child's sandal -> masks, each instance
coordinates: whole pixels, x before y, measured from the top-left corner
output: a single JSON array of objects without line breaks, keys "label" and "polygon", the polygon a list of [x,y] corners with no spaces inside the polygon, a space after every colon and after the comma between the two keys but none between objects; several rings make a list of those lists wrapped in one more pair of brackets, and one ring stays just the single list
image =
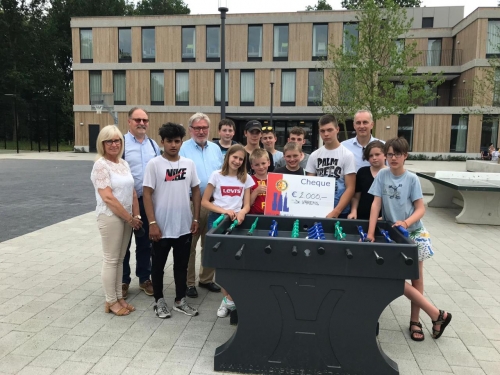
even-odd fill
[{"label": "child's sandal", "polygon": [[[436,321],[432,321],[433,328],[432,329],[433,332],[432,336],[434,339],[438,339],[443,334],[445,329],[451,321],[452,317],[451,313],[448,312],[445,320],[444,317],[445,311],[441,310],[439,310],[439,315],[437,320]],[[435,330],[433,326],[437,325],[441,326],[440,330]]]},{"label": "child's sandal", "polygon": [[[419,322],[410,321],[410,325],[409,329],[410,333],[410,338],[414,341],[422,341],[425,339],[423,330],[422,329],[422,324]],[[416,326],[420,328],[419,330],[412,329],[412,326]],[[416,334],[422,335],[422,337],[415,337],[415,333]]]}]

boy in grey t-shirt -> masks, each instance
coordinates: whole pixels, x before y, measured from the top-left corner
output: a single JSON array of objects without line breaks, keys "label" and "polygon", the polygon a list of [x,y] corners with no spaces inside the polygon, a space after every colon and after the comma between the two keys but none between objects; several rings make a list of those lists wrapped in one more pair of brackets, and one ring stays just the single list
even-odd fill
[{"label": "boy in grey t-shirt", "polygon": [[409,328],[411,339],[415,341],[424,341],[424,334],[418,316],[421,308],[432,318],[432,336],[435,340],[440,337],[451,320],[451,314],[438,309],[427,300],[423,295],[424,286],[423,281],[423,261],[433,255],[429,234],[425,229],[421,220],[425,213],[425,208],[420,184],[416,175],[405,170],[404,163],[408,155],[409,146],[405,138],[393,138],[385,144],[384,151],[390,168],[381,170],[377,175],[369,191],[374,197],[370,213],[370,221],[367,236],[367,240],[374,241],[379,213],[382,207],[382,214],[384,219],[393,222],[395,226],[401,226],[408,230],[411,238],[418,246],[420,278],[404,284],[404,294],[411,302],[411,315]]}]

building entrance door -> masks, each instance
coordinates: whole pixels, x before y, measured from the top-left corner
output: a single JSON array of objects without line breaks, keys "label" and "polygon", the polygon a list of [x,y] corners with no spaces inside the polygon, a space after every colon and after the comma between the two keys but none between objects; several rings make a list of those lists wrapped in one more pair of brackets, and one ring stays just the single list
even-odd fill
[{"label": "building entrance door", "polygon": [[97,138],[100,131],[100,125],[96,124],[89,124],[88,128],[89,130],[89,152],[94,153],[98,152],[97,151],[96,145],[97,141]]}]

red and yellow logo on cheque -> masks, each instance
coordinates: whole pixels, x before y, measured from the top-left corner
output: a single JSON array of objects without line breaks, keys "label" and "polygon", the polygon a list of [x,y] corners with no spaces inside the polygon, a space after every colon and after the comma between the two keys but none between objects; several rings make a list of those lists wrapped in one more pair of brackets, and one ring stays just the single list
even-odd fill
[{"label": "red and yellow logo on cheque", "polygon": [[289,186],[286,180],[281,179],[276,182],[275,186],[278,191],[282,192],[288,189],[288,185]]}]

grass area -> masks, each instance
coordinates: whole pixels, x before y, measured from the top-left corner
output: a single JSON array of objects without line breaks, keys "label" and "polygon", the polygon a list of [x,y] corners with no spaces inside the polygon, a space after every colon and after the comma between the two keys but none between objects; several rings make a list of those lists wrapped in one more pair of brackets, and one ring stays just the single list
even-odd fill
[{"label": "grass area", "polygon": [[[24,140],[19,140],[19,151],[38,151],[38,143],[36,142],[30,143],[30,141]],[[5,146],[5,141],[0,139],[0,150],[16,150],[16,141],[7,141]],[[68,141],[63,143],[61,141],[59,144],[59,151],[73,151],[73,144],[68,145]],[[48,151],[48,144],[45,142],[40,144],[40,149],[43,153]],[[57,147],[55,142],[51,142],[51,152],[56,152]]]}]

